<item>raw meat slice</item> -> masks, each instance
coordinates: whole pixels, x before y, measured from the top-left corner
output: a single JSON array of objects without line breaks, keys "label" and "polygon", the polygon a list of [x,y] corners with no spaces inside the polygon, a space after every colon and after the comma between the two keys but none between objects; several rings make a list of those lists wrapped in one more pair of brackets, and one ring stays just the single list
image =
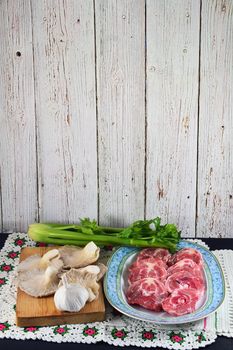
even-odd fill
[{"label": "raw meat slice", "polygon": [[185,271],[182,271],[174,273],[168,277],[166,281],[165,286],[168,292],[172,293],[175,290],[179,289],[190,288],[195,289],[199,291],[199,295],[200,297],[203,293],[205,287],[203,279],[194,275],[189,272]]},{"label": "raw meat slice", "polygon": [[[172,259],[171,260],[171,264],[173,261],[173,264],[179,261],[184,259],[188,259],[193,260],[196,264],[200,265],[204,264],[203,263],[202,255],[196,250],[192,248],[186,248],[182,249],[175,254],[174,255]],[[170,259],[169,262],[170,264]]]},{"label": "raw meat slice", "polygon": [[145,278],[149,278],[147,277],[158,279],[162,281],[164,281],[165,280],[167,276],[167,272],[164,266],[164,264],[162,260],[154,258],[147,258],[149,259],[145,259],[138,261],[134,262],[129,269],[129,275],[128,279],[129,283],[130,284],[140,279]]},{"label": "raw meat slice", "polygon": [[153,278],[144,278],[137,281],[130,285],[127,291],[126,296],[129,304],[136,304],[148,309],[155,311],[161,311],[161,304],[163,300],[168,294],[163,283]]},{"label": "raw meat slice", "polygon": [[172,294],[162,301],[162,306],[163,310],[173,316],[179,316],[190,313],[195,311],[196,307],[196,304],[199,298],[198,290],[194,289],[188,288],[186,289],[175,290]]},{"label": "raw meat slice", "polygon": [[175,264],[176,254],[177,253],[173,254],[172,254],[168,260],[167,263],[168,266],[171,266]]},{"label": "raw meat slice", "polygon": [[197,265],[193,260],[189,259],[185,259],[178,261],[178,262],[171,266],[167,269],[168,276],[169,276],[177,272],[182,272],[186,271],[191,273],[194,275],[198,276],[202,276],[202,270],[201,266]]},{"label": "raw meat slice", "polygon": [[160,259],[164,261],[166,263],[171,256],[168,249],[160,248],[145,248],[147,249],[143,249],[138,255],[137,260],[139,261],[143,259],[151,258],[151,257]]},{"label": "raw meat slice", "polygon": [[130,272],[132,269],[139,268],[145,264],[152,264],[160,266],[165,268],[166,270],[166,263],[162,260],[157,258],[149,257],[151,258],[147,258],[140,260],[137,259],[135,262],[130,265],[129,270]]}]

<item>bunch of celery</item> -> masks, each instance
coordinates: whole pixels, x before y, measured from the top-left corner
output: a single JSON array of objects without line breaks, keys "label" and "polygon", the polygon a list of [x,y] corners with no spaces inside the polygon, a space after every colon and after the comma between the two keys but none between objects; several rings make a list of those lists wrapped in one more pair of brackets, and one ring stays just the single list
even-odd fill
[{"label": "bunch of celery", "polygon": [[81,219],[79,225],[73,224],[63,225],[65,224],[52,224],[48,223],[44,224],[40,223],[30,225],[28,234],[33,240],[50,244],[59,245],[73,245],[82,246],[91,241],[100,246],[115,245],[119,246],[120,245],[140,247],[160,247],[167,248],[172,252],[176,251],[176,246],[180,239],[180,234],[175,225],[171,224],[161,225],[161,219],[157,217],[157,218],[149,220],[140,220],[135,222],[127,228],[119,228],[98,226],[95,220],[92,221],[88,218]]}]

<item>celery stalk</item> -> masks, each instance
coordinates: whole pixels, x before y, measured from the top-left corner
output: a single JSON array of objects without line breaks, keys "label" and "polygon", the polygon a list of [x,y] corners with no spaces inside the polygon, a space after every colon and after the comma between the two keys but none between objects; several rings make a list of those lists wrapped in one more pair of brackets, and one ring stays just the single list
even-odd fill
[{"label": "celery stalk", "polygon": [[68,244],[84,246],[91,241],[95,242],[98,245],[120,245],[140,247],[160,247],[169,249],[174,252],[180,237],[180,233],[174,225],[170,224],[164,225],[160,225],[160,219],[156,218],[151,220],[139,221],[135,222],[127,228],[117,228],[98,226],[96,222],[85,218],[81,220],[80,225],[72,224],[33,224],[29,226],[28,234],[33,240],[52,244],[65,245],[70,245]]}]

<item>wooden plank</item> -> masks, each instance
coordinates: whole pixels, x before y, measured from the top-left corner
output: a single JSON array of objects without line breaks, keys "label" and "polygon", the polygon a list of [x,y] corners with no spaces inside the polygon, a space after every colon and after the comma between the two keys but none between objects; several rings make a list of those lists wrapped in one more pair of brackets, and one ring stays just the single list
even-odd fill
[{"label": "wooden plank", "polygon": [[36,92],[36,109],[38,120],[39,193],[40,207],[40,221],[77,222],[79,217],[88,216],[92,218],[97,218],[97,163],[96,140],[96,106],[95,81],[94,24],[93,0],[67,1],[47,0],[42,2],[32,1],[34,37],[35,70]]},{"label": "wooden plank", "polygon": [[233,145],[232,130],[233,132],[233,93],[232,89],[233,83],[233,1],[202,1],[201,54],[200,97],[199,136],[198,183],[198,209],[197,232],[198,236],[209,237],[233,237],[233,185],[232,181],[233,165],[232,153]]},{"label": "wooden plank", "polygon": [[37,187],[35,119],[33,69],[32,40],[31,13],[30,4],[30,0],[20,1],[21,0],[9,1],[4,0],[0,2],[0,17],[1,29],[0,52],[0,120],[1,128],[0,147],[1,191],[3,226],[3,231],[26,231],[29,223],[34,222],[37,218],[38,205],[37,204]]},{"label": "wooden plank", "polygon": [[164,222],[176,223],[181,230],[183,236],[195,236],[196,170],[198,90],[199,32],[199,1],[193,0],[169,1],[169,3],[162,0],[155,1],[149,0],[147,4],[147,174],[146,217],[160,216]]},{"label": "wooden plank", "polygon": [[101,224],[110,225],[125,226],[137,219],[144,217],[144,173],[145,113],[145,8],[144,1],[138,0],[109,1],[102,0],[95,2],[96,23],[97,84],[98,108],[98,137],[99,159],[99,218]]},{"label": "wooden plank", "polygon": [[[97,299],[92,302],[88,302],[79,312],[64,312],[57,309],[54,303],[54,295],[50,296],[37,298],[33,297],[18,289],[17,293],[16,314],[16,320],[17,326],[23,327],[30,326],[43,326],[65,324],[71,324],[91,322],[102,321],[105,319],[105,310],[104,297],[101,283],[100,285],[99,295]],[[28,248],[23,248],[20,257],[20,262],[32,255],[37,254],[42,256],[44,254],[49,250],[53,249],[55,247],[40,247],[36,248],[26,247]]]},{"label": "wooden plank", "polygon": [[[0,168],[0,229],[2,233],[3,231],[3,211],[2,196],[2,192],[1,177],[1,165]],[[1,143],[0,145],[1,147]]]}]

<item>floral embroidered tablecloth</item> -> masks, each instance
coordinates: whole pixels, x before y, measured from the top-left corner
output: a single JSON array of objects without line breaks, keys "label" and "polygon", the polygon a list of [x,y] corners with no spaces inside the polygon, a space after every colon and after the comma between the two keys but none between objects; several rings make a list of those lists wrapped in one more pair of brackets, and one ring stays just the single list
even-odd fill
[{"label": "floral embroidered tablecloth", "polygon": [[[223,268],[226,280],[227,292],[226,300],[220,310],[213,315],[203,320],[194,323],[171,329],[132,319],[119,313],[107,304],[107,316],[106,321],[87,324],[69,325],[59,325],[51,327],[40,327],[32,325],[29,327],[20,328],[15,325],[15,308],[16,298],[15,269],[18,265],[20,252],[23,247],[28,246],[44,246],[43,243],[35,243],[24,233],[14,233],[9,235],[0,253],[0,338],[25,339],[40,339],[44,341],[61,342],[88,343],[94,343],[102,341],[111,344],[121,346],[163,347],[173,349],[192,349],[202,347],[215,341],[218,334],[233,337],[233,321],[231,318],[233,314],[233,281],[228,279],[229,271],[233,269],[233,251],[218,251],[216,254]],[[111,251],[107,250],[102,250],[102,259],[105,260],[111,255]],[[225,260],[229,262],[226,267],[224,264]],[[202,241],[197,243],[205,245]],[[224,260],[225,254],[229,256]],[[232,260],[232,266],[228,266]],[[225,314],[229,311],[229,315]]]}]

